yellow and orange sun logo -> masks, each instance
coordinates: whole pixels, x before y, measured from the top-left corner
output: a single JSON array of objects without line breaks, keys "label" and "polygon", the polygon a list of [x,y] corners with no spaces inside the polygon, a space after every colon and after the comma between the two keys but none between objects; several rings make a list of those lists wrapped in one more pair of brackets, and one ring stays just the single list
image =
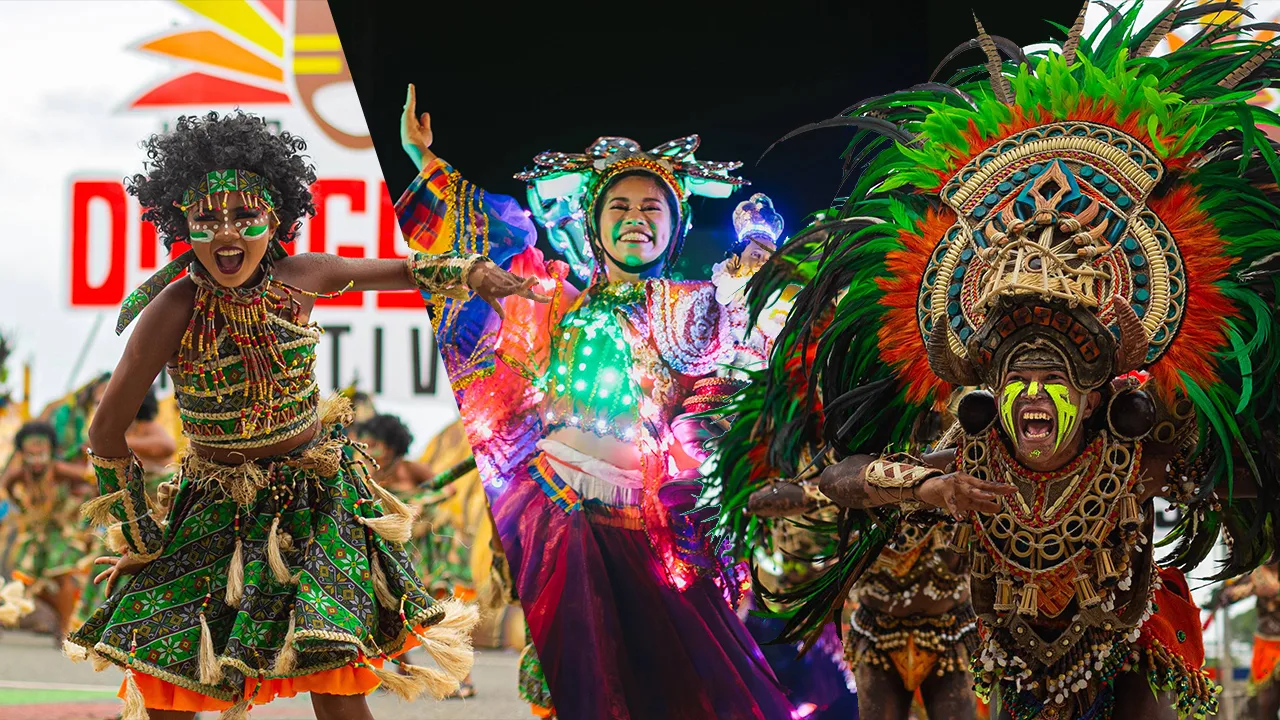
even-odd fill
[{"label": "yellow and orange sun logo", "polygon": [[251,106],[301,104],[328,136],[343,147],[359,150],[373,147],[368,134],[353,134],[334,125],[316,109],[317,92],[331,85],[351,82],[351,76],[327,2],[287,0],[174,0],[200,16],[212,26],[167,32],[135,45],[133,49],[184,61],[193,67],[145,91],[127,105],[132,109],[183,106]]}]

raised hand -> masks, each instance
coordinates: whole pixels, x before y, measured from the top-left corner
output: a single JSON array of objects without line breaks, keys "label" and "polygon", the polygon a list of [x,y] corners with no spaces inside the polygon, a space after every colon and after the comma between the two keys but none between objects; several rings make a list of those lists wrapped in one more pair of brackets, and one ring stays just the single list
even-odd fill
[{"label": "raised hand", "polygon": [[416,90],[414,84],[409,84],[404,109],[402,116],[401,137],[402,147],[420,169],[424,166],[426,162],[435,157],[429,148],[433,140],[433,134],[430,123],[430,114],[425,112],[420,115],[416,114]]},{"label": "raised hand", "polygon": [[535,278],[524,278],[504,270],[487,259],[476,264],[467,275],[467,284],[474,292],[493,308],[500,318],[505,318],[505,314],[499,301],[508,296],[514,295],[542,303],[550,302],[550,297],[532,290],[533,285],[537,282]]}]

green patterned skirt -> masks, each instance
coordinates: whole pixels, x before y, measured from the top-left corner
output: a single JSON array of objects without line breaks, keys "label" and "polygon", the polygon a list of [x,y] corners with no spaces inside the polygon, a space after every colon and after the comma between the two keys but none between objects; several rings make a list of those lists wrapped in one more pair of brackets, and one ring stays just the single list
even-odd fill
[{"label": "green patterned skirt", "polygon": [[[404,506],[375,484],[336,424],[316,441],[285,456],[234,466],[219,465],[190,455],[183,460],[159,555],[106,600],[70,638],[69,655],[92,656],[99,668],[111,662],[148,677],[139,684],[149,709],[220,710],[308,689],[341,694],[365,694],[381,683],[406,698],[426,690],[438,698],[449,694],[471,668],[470,629],[478,617],[474,607],[433,601],[417,576],[404,549],[412,519]],[[403,665],[404,675],[381,665],[416,644],[424,645],[439,669]],[[174,701],[175,691],[164,684],[176,686],[214,701],[197,708]],[[342,688],[298,679],[331,678],[346,672]]]}]

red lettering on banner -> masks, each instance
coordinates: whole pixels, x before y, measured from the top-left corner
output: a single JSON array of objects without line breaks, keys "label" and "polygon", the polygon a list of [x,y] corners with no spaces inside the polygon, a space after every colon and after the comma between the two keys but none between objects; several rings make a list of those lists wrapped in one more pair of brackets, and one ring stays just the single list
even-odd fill
[{"label": "red lettering on banner", "polygon": [[[72,188],[71,266],[70,301],[73,306],[106,306],[117,305],[123,300],[127,273],[126,258],[127,203],[123,184],[117,181],[74,181]],[[89,263],[90,207],[93,200],[105,200],[110,210],[110,224],[107,275],[100,285],[91,285],[88,276]]]},{"label": "red lettering on banner", "polygon": [[[380,202],[378,216],[378,254],[379,258],[398,259],[406,258],[396,250],[397,242],[401,242],[393,204],[385,181],[380,183],[379,192]],[[377,294],[376,302],[378,308],[406,308],[422,310],[424,306],[422,297],[414,290],[404,292],[383,292]]]},{"label": "red lettering on banner", "polygon": [[[309,252],[327,252],[327,216],[329,199],[333,196],[342,196],[348,198],[351,213],[365,213],[366,184],[364,180],[356,179],[320,179],[312,185],[311,190],[316,208],[316,213],[309,223]],[[335,298],[318,299],[317,306],[361,307],[363,303],[363,293],[349,292]],[[343,257],[360,258],[366,256],[363,246],[339,245],[335,249],[336,254]]]}]

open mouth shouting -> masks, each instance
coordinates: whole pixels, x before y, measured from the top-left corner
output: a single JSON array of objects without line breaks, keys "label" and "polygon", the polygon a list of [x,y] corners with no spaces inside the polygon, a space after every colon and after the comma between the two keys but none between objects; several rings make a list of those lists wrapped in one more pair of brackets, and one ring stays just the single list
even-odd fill
[{"label": "open mouth shouting", "polygon": [[234,275],[238,273],[243,266],[245,258],[245,253],[244,249],[233,246],[225,246],[216,250],[214,254],[217,268],[220,273],[227,275]]},{"label": "open mouth shouting", "polygon": [[1052,442],[1056,429],[1056,420],[1051,413],[1033,406],[1024,406],[1017,419],[1017,431],[1021,439],[1037,443]]}]

